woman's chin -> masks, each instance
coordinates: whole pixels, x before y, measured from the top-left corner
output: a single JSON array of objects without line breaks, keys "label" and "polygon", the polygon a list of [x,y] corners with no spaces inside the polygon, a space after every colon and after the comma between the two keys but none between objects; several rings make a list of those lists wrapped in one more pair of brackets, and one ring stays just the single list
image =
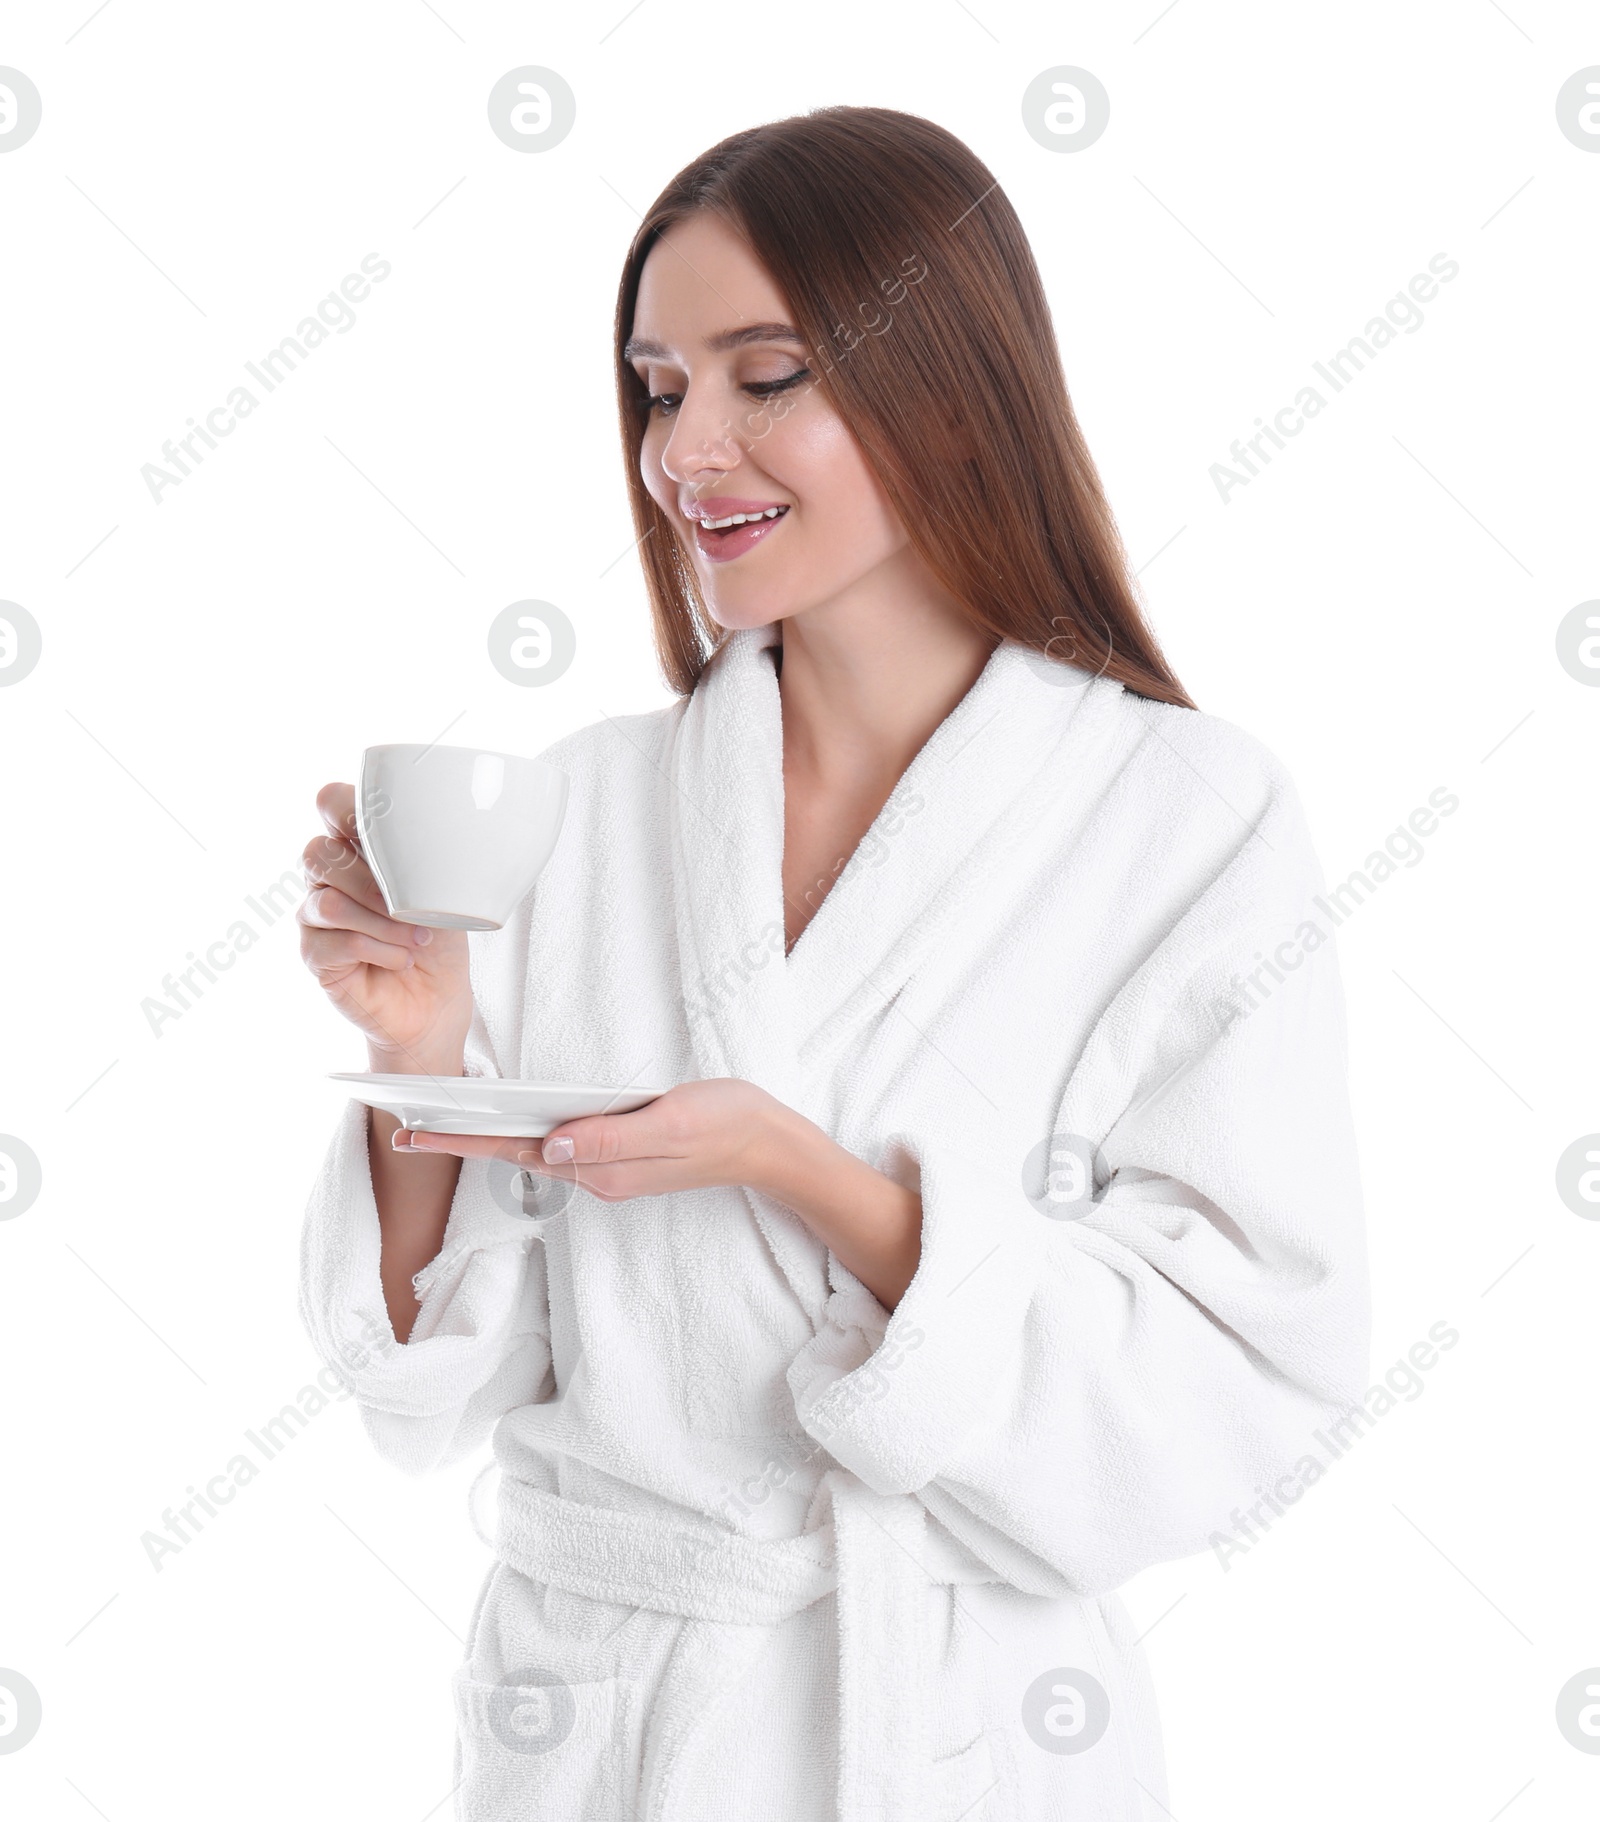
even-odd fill
[{"label": "woman's chin", "polygon": [[706,603],[707,612],[713,622],[730,631],[765,626],[780,618],[784,618],[789,610],[774,607],[769,603],[732,603],[709,598]]}]

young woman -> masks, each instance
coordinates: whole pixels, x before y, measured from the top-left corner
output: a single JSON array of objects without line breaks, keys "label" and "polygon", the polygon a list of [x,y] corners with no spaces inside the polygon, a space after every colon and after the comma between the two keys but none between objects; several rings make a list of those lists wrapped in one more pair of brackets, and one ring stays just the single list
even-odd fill
[{"label": "young woman", "polygon": [[392,922],[355,843],[349,784],[319,794],[329,833],[307,845],[303,956],[382,1071],[676,1086],[639,1111],[569,1121],[543,1143],[409,1134],[352,1101],[315,1187],[303,1241],[303,1317],[326,1356],[346,1360],[370,1437],[389,1460],[419,1475],[492,1441],[500,1472],[497,1550],[456,1681],[461,1814],[696,1819],[1160,1817],[1166,1813],[1159,1730],[1145,1665],[1114,1589],[1153,1562],[1246,1548],[1300,1492],[1317,1430],[1362,1394],[1368,1353],[1365,1260],[1337,970],[1310,903],[1323,884],[1291,781],[1259,742],[1190,705],[1140,616],[1115,528],[1068,401],[1042,286],[1017,216],[973,153],[931,122],[878,108],[834,108],[736,134],[693,163],[652,206],[627,256],[616,315],[618,390],[634,517],[672,707],[585,727],[545,752],[572,782],[558,849],[508,927],[471,938]]}]

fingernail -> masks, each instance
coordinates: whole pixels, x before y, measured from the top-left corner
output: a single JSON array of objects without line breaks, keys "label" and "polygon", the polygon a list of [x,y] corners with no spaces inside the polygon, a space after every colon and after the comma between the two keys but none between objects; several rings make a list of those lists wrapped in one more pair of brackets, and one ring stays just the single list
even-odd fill
[{"label": "fingernail", "polygon": [[544,1161],[541,1152],[534,1150],[525,1150],[517,1153],[515,1160],[520,1166],[536,1166]]},{"label": "fingernail", "polygon": [[573,1141],[568,1137],[563,1136],[547,1139],[542,1146],[542,1159],[548,1163],[555,1163],[571,1161],[574,1155]]},{"label": "fingernail", "polygon": [[414,926],[412,940],[416,945],[423,945],[429,943],[433,940],[433,934],[430,928],[423,926]]}]

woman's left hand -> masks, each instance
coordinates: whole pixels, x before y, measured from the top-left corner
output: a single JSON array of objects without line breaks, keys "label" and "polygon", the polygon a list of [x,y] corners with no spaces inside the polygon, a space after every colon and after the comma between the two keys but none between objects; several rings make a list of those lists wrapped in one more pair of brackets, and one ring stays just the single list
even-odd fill
[{"label": "woman's left hand", "polygon": [[753,1083],[735,1077],[682,1083],[635,1112],[589,1116],[563,1122],[542,1140],[396,1131],[394,1149],[499,1158],[548,1176],[575,1182],[600,1201],[612,1202],[697,1188],[742,1185],[761,1191],[794,1210],[808,1228],[892,1311],[915,1273],[921,1253],[921,1197],[845,1150],[818,1126]]},{"label": "woman's left hand", "polygon": [[758,1085],[734,1077],[683,1083],[632,1113],[590,1115],[561,1123],[543,1140],[396,1131],[394,1149],[500,1158],[551,1177],[575,1181],[601,1201],[612,1202],[678,1190],[744,1184],[763,1189],[775,1177],[782,1115],[798,1118]]}]

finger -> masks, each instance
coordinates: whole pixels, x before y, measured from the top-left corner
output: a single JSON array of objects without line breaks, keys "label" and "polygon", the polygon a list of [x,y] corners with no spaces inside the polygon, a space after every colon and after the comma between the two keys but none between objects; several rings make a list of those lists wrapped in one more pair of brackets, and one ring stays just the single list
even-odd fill
[{"label": "finger", "polygon": [[370,868],[359,847],[340,837],[325,834],[311,839],[302,851],[302,866],[308,885],[333,884],[377,912],[385,914],[387,907]]},{"label": "finger", "polygon": [[361,844],[355,806],[355,786],[344,782],[334,782],[325,785],[318,793],[316,803],[329,832],[326,864],[338,870],[345,870],[359,883],[351,888],[370,903],[382,907],[383,901],[367,862]]},{"label": "finger", "polygon": [[577,1167],[569,1162],[553,1161],[545,1158],[538,1140],[529,1141],[518,1141],[524,1148],[515,1152],[514,1161],[520,1166],[548,1177],[569,1181],[577,1181]]},{"label": "finger", "polygon": [[[607,1200],[698,1186],[703,1181],[682,1158],[662,1156],[641,1156],[606,1164],[578,1164],[546,1161],[539,1150],[522,1149],[515,1152],[512,1161],[522,1169],[549,1179],[574,1183]],[[530,1142],[518,1141],[524,1147]]]},{"label": "finger", "polygon": [[400,1128],[391,1137],[391,1148],[396,1150],[437,1153],[465,1158],[479,1157],[500,1158],[509,1163],[514,1162],[516,1149],[527,1144],[526,1140],[513,1137],[481,1135],[448,1134]]},{"label": "finger", "polygon": [[367,963],[397,972],[412,968],[417,960],[417,952],[413,946],[384,943],[364,933],[345,930],[324,930],[302,925],[301,957],[322,982],[336,980],[359,965]]},{"label": "finger", "polygon": [[529,1154],[518,1154],[517,1162],[525,1169],[552,1178],[573,1182],[601,1201],[610,1202],[626,1200],[639,1196],[659,1194],[691,1185],[676,1159],[638,1159],[606,1165],[553,1167],[529,1161]]},{"label": "finger", "polygon": [[316,804],[331,834],[359,845],[355,814],[355,790],[352,784],[345,782],[332,782],[323,786],[317,795]]},{"label": "finger", "polygon": [[652,1104],[624,1115],[596,1114],[560,1124],[545,1137],[539,1150],[545,1164],[599,1165],[646,1158],[669,1158],[681,1155],[673,1144],[666,1122],[652,1115]]},{"label": "finger", "polygon": [[432,932],[424,927],[393,919],[384,914],[367,908],[337,886],[326,885],[313,888],[302,903],[297,914],[299,921],[308,926],[327,929],[344,929],[364,933],[385,944],[408,948],[421,947],[432,941]]}]

